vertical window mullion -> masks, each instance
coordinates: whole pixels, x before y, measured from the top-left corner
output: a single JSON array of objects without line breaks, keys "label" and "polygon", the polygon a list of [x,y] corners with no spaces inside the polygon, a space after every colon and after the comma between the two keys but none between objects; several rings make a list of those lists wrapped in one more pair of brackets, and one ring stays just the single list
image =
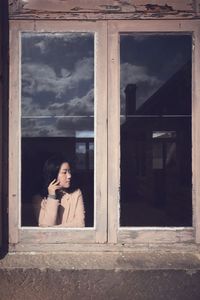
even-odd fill
[{"label": "vertical window mullion", "polygon": [[119,216],[119,185],[120,175],[119,171],[120,153],[119,145],[120,139],[120,134],[119,130],[120,126],[120,97],[119,93],[120,89],[119,70],[119,36],[115,26],[114,27],[111,20],[108,24],[108,90],[108,239],[110,243],[117,243],[118,222]]}]

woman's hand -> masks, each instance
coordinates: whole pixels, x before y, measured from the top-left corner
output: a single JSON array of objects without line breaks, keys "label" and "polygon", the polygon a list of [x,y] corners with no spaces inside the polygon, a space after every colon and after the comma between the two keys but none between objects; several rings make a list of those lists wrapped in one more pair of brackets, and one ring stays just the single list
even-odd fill
[{"label": "woman's hand", "polygon": [[48,187],[48,194],[54,196],[56,194],[56,190],[60,189],[62,187],[59,185],[59,181],[55,179],[51,182],[50,183]]}]

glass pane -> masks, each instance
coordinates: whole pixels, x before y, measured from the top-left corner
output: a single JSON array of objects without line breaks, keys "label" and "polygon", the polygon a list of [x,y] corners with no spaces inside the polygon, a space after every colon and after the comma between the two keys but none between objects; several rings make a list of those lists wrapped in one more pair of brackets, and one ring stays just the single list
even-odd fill
[{"label": "glass pane", "polygon": [[76,168],[80,170],[82,170],[86,169],[86,145],[85,143],[77,142],[76,145]]},{"label": "glass pane", "polygon": [[153,151],[152,156],[153,156],[152,159],[152,168],[155,169],[163,169],[164,165],[163,164],[163,158],[164,160],[163,153],[164,155],[163,151],[163,147],[162,143],[154,143],[152,148],[152,153]]},{"label": "glass pane", "polygon": [[86,226],[93,226],[93,212],[91,204],[87,204],[93,201],[94,197],[93,193],[94,161],[90,159],[91,168],[87,160],[87,144],[94,143],[94,34],[78,32],[68,33],[28,33],[24,32],[21,36],[21,51],[22,55],[21,76],[22,80],[21,99],[21,122],[22,144],[22,226],[38,226],[38,215],[40,204],[35,201],[35,195],[42,193],[44,183],[43,168],[46,160],[55,155],[62,155],[68,157],[72,171],[72,175],[71,184],[75,185],[82,191],[86,213]]},{"label": "glass pane", "polygon": [[93,169],[94,167],[94,162],[93,164],[94,160],[94,144],[95,143],[91,142],[89,144],[89,169]]},{"label": "glass pane", "polygon": [[192,226],[192,181],[191,158],[191,78],[192,37],[188,34],[177,35],[167,34],[143,34],[121,33],[120,38],[121,110],[121,174],[120,197],[120,226]]}]

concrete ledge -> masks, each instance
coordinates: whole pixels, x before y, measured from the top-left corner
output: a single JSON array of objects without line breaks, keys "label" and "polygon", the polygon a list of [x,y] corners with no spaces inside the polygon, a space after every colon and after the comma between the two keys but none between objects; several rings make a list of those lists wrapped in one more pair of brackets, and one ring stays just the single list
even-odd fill
[{"label": "concrete ledge", "polygon": [[161,299],[168,300],[200,300],[200,254],[170,253],[101,253],[64,253],[54,254],[37,253],[27,254],[23,253],[13,254],[8,254],[5,258],[0,261],[0,300],[30,300],[34,299],[49,300],[63,299],[72,300],[87,299],[118,300],[157,300]]},{"label": "concrete ledge", "polygon": [[109,270],[162,270],[160,269],[169,270],[200,270],[200,253],[177,253],[153,251],[154,252],[87,252],[81,252],[37,253],[32,252],[30,253],[24,252],[16,253],[10,253],[0,260],[0,269],[31,268],[37,268],[41,270],[48,268],[56,270],[66,269],[69,270],[88,270],[92,269]]},{"label": "concrete ledge", "polygon": [[199,281],[200,283],[200,271],[195,271],[191,272],[178,270],[129,270],[125,271],[103,270],[62,270],[58,271],[51,269],[47,269],[42,271],[38,269],[20,269],[4,270],[0,269],[0,282],[1,300],[30,300],[34,299],[41,300],[54,300],[58,299],[77,300],[81,299],[110,300],[152,300],[157,300],[161,299],[166,300],[199,300],[200,290]]}]

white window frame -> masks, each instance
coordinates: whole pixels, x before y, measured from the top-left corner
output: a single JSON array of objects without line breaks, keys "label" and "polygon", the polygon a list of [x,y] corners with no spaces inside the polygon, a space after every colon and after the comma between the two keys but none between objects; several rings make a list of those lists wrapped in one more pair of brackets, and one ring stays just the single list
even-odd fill
[{"label": "white window frame", "polygon": [[[200,191],[199,187],[200,169],[200,156],[198,155],[200,142],[200,131],[198,128],[200,125],[199,117],[200,113],[200,88],[198,84],[200,81],[200,22],[197,20],[169,20],[142,20],[128,21],[109,21],[108,30],[108,62],[109,66],[108,81],[108,138],[108,211],[108,241],[113,243],[128,244],[137,244],[174,243],[200,243]],[[120,73],[119,36],[121,32],[140,33],[157,33],[159,34],[172,33],[176,34],[181,33],[188,33],[192,34],[193,40],[192,63],[192,172],[193,176],[192,181],[193,185],[192,192],[193,218],[193,227],[119,227],[120,209],[120,118]]]},{"label": "white window frame", "polygon": [[[104,243],[107,241],[107,148],[107,41],[106,34],[107,28],[106,24],[100,21],[96,22],[64,21],[31,21],[10,20],[10,71],[9,122],[9,245],[15,245],[22,246],[26,244],[45,244]],[[21,32],[89,32],[94,33],[95,39],[95,125],[95,150],[94,199],[94,227],[76,228],[59,228],[51,227],[47,228],[33,227],[22,227],[20,223],[21,221],[21,129],[21,48]]]},{"label": "white window frame", "polygon": [[[83,21],[67,21],[53,20],[49,21],[17,20],[10,20],[10,84],[9,107],[9,244],[14,245],[14,249],[41,249],[48,245],[57,245],[65,249],[74,249],[73,244],[79,244],[78,250],[82,250],[82,244],[87,245],[86,249],[106,249],[117,250],[122,244],[131,247],[136,247],[136,245],[165,244],[189,244],[200,243],[200,186],[199,182],[200,174],[200,158],[199,154],[200,136],[200,122],[199,118],[200,112],[200,87],[198,83],[200,79],[200,20],[145,20]],[[95,32],[96,37],[95,44],[95,132],[96,136],[95,145],[95,192],[94,227],[80,229],[25,227],[20,227],[20,209],[21,197],[20,193],[21,181],[20,145],[21,141],[20,124],[21,79],[20,60],[20,32]],[[193,227],[119,227],[120,179],[120,70],[119,47],[119,32],[154,33],[191,33],[193,37],[192,66],[192,162],[193,186],[192,190],[193,220]],[[98,244],[96,248],[89,248],[91,244]],[[107,244],[102,248],[101,243]]]}]

